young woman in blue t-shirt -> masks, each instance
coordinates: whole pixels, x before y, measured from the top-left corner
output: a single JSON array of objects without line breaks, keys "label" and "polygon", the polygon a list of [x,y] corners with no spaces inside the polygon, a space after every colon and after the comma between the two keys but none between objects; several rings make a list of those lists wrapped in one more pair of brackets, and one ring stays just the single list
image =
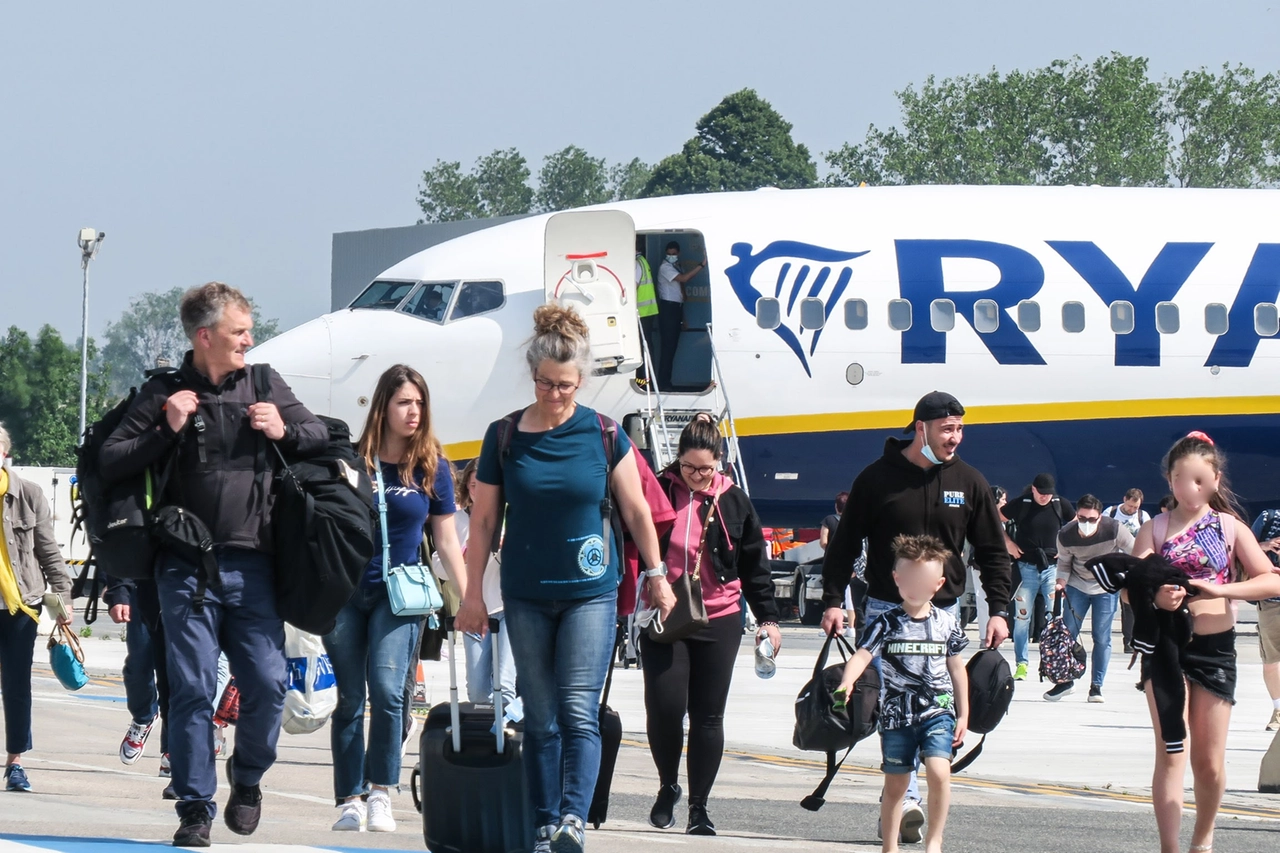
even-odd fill
[{"label": "young woman in blue t-shirt", "polygon": [[[388,789],[400,785],[404,686],[418,642],[420,617],[393,615],[383,580],[382,532],[375,532],[376,552],[351,600],[338,615],[335,627],[323,640],[333,668],[340,696],[330,722],[335,794],[341,813],[333,831],[395,831]],[[453,517],[455,509],[451,469],[432,430],[428,390],[422,375],[404,364],[389,368],[378,381],[357,451],[368,467],[377,493],[376,471],[381,470],[384,490],[374,501],[385,500],[391,566],[416,563],[425,524],[430,523],[435,546],[455,578],[462,575],[463,562]],[[366,751],[364,733],[366,681],[370,706],[369,741]]]},{"label": "young woman in blue t-shirt", "polygon": [[491,542],[505,506],[501,588],[525,713],[524,759],[528,786],[537,821],[536,853],[580,853],[584,843],[584,820],[594,791],[601,753],[597,708],[614,642],[621,548],[602,517],[602,503],[611,493],[647,567],[650,599],[666,614],[675,605],[629,440],[617,429],[612,467],[600,416],[574,399],[592,364],[586,324],[575,312],[555,305],[541,305],[534,313],[535,334],[526,354],[536,401],[521,413],[506,442],[501,442],[502,421],[491,424],[483,441],[474,493],[467,555],[468,580],[457,619],[458,630],[484,632],[488,616],[483,597],[483,579]]}]

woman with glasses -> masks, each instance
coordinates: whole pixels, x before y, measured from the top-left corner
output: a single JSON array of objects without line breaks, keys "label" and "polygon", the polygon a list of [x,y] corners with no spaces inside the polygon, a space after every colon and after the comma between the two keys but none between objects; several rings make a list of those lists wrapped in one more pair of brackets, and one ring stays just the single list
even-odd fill
[{"label": "woman with glasses", "polygon": [[535,333],[526,353],[536,401],[530,406],[490,425],[483,441],[473,493],[467,562],[468,580],[456,622],[458,630],[484,634],[488,619],[482,583],[494,534],[506,513],[501,548],[501,592],[525,713],[523,756],[529,794],[536,816],[536,852],[580,853],[584,844],[584,824],[600,767],[599,700],[613,648],[622,549],[610,525],[609,500],[616,504],[641,553],[651,597],[665,613],[675,605],[631,445],[623,431],[575,399],[592,364],[587,325],[573,310],[545,304],[534,312]]},{"label": "woman with glasses", "polygon": [[781,643],[767,548],[758,517],[746,493],[718,470],[724,444],[718,425],[710,415],[700,414],[684,428],[679,440],[677,460],[658,478],[677,513],[666,555],[670,579],[697,570],[709,624],[694,635],[672,643],[656,642],[641,634],[648,739],[661,784],[649,821],[658,829],[675,826],[675,807],[683,794],[678,783],[680,757],[684,746],[684,717],[689,717],[687,768],[689,789],[687,834],[715,836],[715,828],[707,813],[707,801],[721,762],[724,744],[723,718],[734,666],[741,643],[740,599],[745,598],[759,625],[757,643],[766,636],[778,650]]}]

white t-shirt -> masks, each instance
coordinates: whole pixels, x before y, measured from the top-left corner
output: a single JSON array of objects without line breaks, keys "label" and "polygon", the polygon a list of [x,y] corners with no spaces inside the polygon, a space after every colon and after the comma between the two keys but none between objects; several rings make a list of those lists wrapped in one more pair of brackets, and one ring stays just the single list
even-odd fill
[{"label": "white t-shirt", "polygon": [[658,298],[665,301],[676,302],[684,302],[684,297],[681,283],[675,280],[677,276],[683,274],[676,266],[664,260],[661,264],[657,274],[656,286]]},{"label": "white t-shirt", "polygon": [[[490,616],[495,616],[503,612],[504,607],[501,591],[500,568],[500,556],[492,553],[483,578],[483,599]],[[458,537],[465,558],[469,534],[469,514],[464,511],[458,511],[453,515],[458,532]],[[448,570],[444,565],[437,552],[432,555],[432,566],[436,574],[443,579],[451,580]]]},{"label": "white t-shirt", "polygon": [[1106,507],[1102,514],[1108,517],[1112,517],[1126,527],[1135,537],[1143,524],[1150,520],[1150,515],[1140,508],[1135,515],[1127,515],[1121,505]]}]

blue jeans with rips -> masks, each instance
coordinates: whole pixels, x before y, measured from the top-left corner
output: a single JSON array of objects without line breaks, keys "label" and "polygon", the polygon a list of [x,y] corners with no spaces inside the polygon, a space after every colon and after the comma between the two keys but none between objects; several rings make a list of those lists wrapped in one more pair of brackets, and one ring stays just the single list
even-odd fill
[{"label": "blue jeans with rips", "polygon": [[[403,734],[404,684],[418,644],[420,616],[393,615],[384,585],[380,583],[370,587],[360,587],[339,613],[334,629],[322,639],[332,664],[340,698],[330,721],[335,799],[340,803],[365,793],[369,784],[392,788],[399,787]],[[366,684],[370,707],[369,738],[366,750],[364,732]]]},{"label": "blue jeans with rips", "polygon": [[1065,589],[1064,623],[1073,636],[1078,638],[1086,615],[1092,610],[1091,627],[1093,644],[1091,656],[1091,686],[1101,688],[1105,680],[1111,652],[1111,629],[1119,604],[1118,594],[1105,592],[1091,595],[1069,585]]},{"label": "blue jeans with rips", "polygon": [[601,758],[601,742],[598,721],[599,702],[613,648],[616,629],[616,589],[595,598],[575,600],[504,599],[504,618],[518,672],[525,717],[524,762],[528,787],[538,826],[557,823],[567,814],[585,819],[593,796]]},{"label": "blue jeans with rips", "polygon": [[1031,625],[1035,612],[1035,600],[1038,593],[1043,595],[1048,609],[1052,612],[1056,583],[1056,563],[1041,570],[1035,563],[1019,560],[1015,564],[1020,576],[1021,581],[1015,593],[1013,604],[1014,614],[1013,633],[1015,657],[1016,663],[1029,663],[1029,646],[1031,631]]}]

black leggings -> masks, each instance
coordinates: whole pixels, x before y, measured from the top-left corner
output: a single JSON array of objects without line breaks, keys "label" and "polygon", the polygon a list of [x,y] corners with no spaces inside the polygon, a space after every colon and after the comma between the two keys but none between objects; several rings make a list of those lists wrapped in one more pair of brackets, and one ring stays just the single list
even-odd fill
[{"label": "black leggings", "polygon": [[708,627],[691,637],[671,644],[652,642],[645,633],[641,638],[648,736],[651,752],[662,786],[677,784],[684,735],[683,722],[687,710],[689,718],[688,771],[690,804],[705,804],[718,772],[724,748],[723,718],[735,662],[742,638],[741,618],[739,612],[710,620]]}]

